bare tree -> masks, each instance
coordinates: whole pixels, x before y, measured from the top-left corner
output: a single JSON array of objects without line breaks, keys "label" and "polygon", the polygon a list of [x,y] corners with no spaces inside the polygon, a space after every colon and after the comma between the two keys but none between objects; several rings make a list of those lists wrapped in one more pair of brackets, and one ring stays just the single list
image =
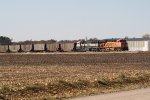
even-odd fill
[{"label": "bare tree", "polygon": [[150,38],[150,34],[145,34],[141,37],[146,38]]}]

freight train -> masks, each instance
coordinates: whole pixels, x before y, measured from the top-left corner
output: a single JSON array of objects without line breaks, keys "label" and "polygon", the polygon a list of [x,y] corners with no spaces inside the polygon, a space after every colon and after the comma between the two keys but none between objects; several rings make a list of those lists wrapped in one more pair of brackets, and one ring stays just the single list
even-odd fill
[{"label": "freight train", "polygon": [[97,52],[108,51],[127,51],[128,49],[128,45],[126,41],[127,40],[121,39],[107,39],[103,40],[89,40],[85,41],[85,40],[74,43],[53,43],[37,44],[21,44],[17,45],[19,44],[5,45],[0,45],[0,53],[11,52],[80,52],[93,51]]}]

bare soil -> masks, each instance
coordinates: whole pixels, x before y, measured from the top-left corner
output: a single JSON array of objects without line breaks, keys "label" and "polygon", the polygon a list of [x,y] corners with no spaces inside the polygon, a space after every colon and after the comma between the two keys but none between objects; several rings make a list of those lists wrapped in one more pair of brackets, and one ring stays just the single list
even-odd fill
[{"label": "bare soil", "polygon": [[[8,89],[12,89],[14,91],[18,91],[22,90],[28,86],[39,85],[46,86],[49,84],[55,84],[59,82],[60,80],[63,81],[72,83],[73,82],[77,82],[80,80],[84,80],[90,82],[94,82],[98,80],[105,79],[109,79],[111,80],[116,78],[123,74],[127,77],[138,77],[144,75],[150,75],[150,53],[74,53],[69,53],[65,54],[61,53],[57,54],[53,53],[51,54],[0,54],[0,92],[0,96],[10,99],[10,98],[19,99],[32,99],[41,99],[49,97],[50,98],[59,98],[76,96],[84,94],[97,93],[98,91],[95,92],[88,89],[78,90],[82,93],[79,93],[77,89],[69,91],[71,92],[61,93],[60,91],[56,91],[56,93],[50,94],[52,93],[46,91],[37,93],[28,92],[24,95],[14,92],[15,93],[11,92],[8,93],[3,91],[4,87]],[[144,81],[142,84],[144,83],[145,87],[149,85],[149,81],[147,82]],[[104,88],[100,88],[101,91]]]}]

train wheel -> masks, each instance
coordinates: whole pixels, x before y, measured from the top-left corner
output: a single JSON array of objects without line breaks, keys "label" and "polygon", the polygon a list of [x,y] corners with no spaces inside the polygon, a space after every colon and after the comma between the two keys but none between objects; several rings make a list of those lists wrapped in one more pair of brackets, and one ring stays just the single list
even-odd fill
[{"label": "train wheel", "polygon": [[117,48],[114,48],[114,51],[118,51]]},{"label": "train wheel", "polygon": [[121,48],[118,48],[118,51],[121,51]]}]

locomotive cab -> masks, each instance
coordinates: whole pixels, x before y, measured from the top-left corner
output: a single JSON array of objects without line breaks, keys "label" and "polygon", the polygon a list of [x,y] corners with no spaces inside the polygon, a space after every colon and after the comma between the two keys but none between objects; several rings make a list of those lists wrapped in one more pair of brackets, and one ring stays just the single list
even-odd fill
[{"label": "locomotive cab", "polygon": [[118,41],[121,43],[121,48],[123,51],[127,51],[128,49],[128,45],[126,40],[123,39]]}]

